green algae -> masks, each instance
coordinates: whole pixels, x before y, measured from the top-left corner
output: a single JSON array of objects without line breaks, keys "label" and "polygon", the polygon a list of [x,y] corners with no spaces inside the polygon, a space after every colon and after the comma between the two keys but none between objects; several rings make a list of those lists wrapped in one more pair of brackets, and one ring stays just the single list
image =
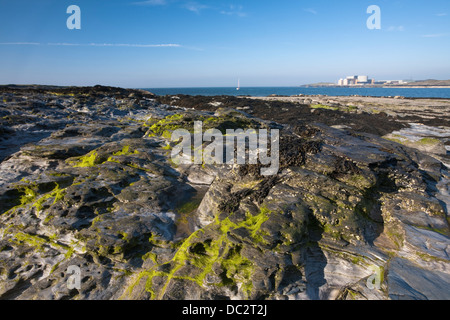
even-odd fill
[{"label": "green algae", "polygon": [[52,92],[48,92],[48,94],[56,96],[67,97],[67,96],[74,97],[75,97],[75,94],[73,93],[68,93]]},{"label": "green algae", "polygon": [[151,252],[147,252],[144,256],[143,254],[142,259],[144,261],[148,259],[149,259],[155,263],[156,265],[157,261],[157,255],[154,253],[150,251]]},{"label": "green algae", "polygon": [[66,190],[65,189],[61,189],[59,185],[57,183],[56,186],[51,192],[46,194],[37,200],[33,205],[37,210],[38,214],[41,210],[42,211],[44,203],[48,201],[50,199],[54,198],[54,200],[52,204],[53,205],[62,200],[63,200],[66,194]]},{"label": "green algae", "polygon": [[405,143],[406,138],[400,135],[390,135],[382,137],[385,141],[386,140],[400,144],[405,144]]},{"label": "green algae", "polygon": [[66,161],[71,165],[76,168],[85,168],[96,167],[97,165],[101,165],[107,162],[112,162],[116,163],[121,164],[121,161],[120,161],[114,157],[139,155],[141,153],[137,150],[131,151],[131,147],[127,145],[120,150],[114,153],[108,157],[108,155],[103,153],[99,154],[98,150],[94,150],[83,156],[71,159],[71,160]]},{"label": "green algae", "polygon": [[340,176],[336,179],[347,184],[360,190],[364,190],[373,186],[373,182],[371,181],[365,176],[361,174],[354,174],[352,175],[344,175]]},{"label": "green algae", "polygon": [[265,234],[261,231],[261,227],[263,223],[269,219],[269,214],[272,212],[265,207],[262,207],[260,212],[257,216],[253,216],[247,212],[247,219],[239,223],[235,223],[230,220],[230,217],[228,217],[223,220],[219,222],[216,216],[216,224],[220,226],[220,230],[223,234],[227,234],[230,231],[236,229],[244,228],[244,229],[248,230],[252,238],[255,243],[264,243],[263,237]]},{"label": "green algae", "polygon": [[351,260],[352,263],[355,264],[363,264],[365,263],[365,259],[363,257],[359,256],[357,256],[355,255]]},{"label": "green algae", "polygon": [[395,245],[396,245],[397,249],[401,249],[403,246],[405,239],[403,232],[399,229],[391,224],[385,226],[385,232],[388,237],[392,240]]},{"label": "green algae", "polygon": [[433,138],[423,138],[417,142],[418,144],[423,145],[432,145],[440,143],[441,142],[437,139]]},{"label": "green algae", "polygon": [[[146,135],[149,137],[156,136],[161,136],[167,139],[170,139],[172,131],[183,128],[182,122],[183,123],[184,116],[180,114],[173,114],[175,115],[168,116],[158,121],[150,126],[148,131]],[[190,125],[191,127],[194,125]]]},{"label": "green algae", "polygon": [[128,146],[124,146],[122,150],[118,152],[114,153],[113,152],[113,156],[127,156],[140,154],[138,150],[136,150],[132,152],[130,150],[130,146],[126,145]]},{"label": "green algae", "polygon": [[20,201],[20,205],[23,206],[24,206],[35,201],[35,200],[38,196],[38,194],[33,186],[32,187],[28,186],[24,186],[18,189],[22,192],[25,193],[21,196]]},{"label": "green algae", "polygon": [[335,111],[337,111],[340,109],[337,107],[332,107],[327,105],[319,104],[318,104],[311,105],[311,108],[314,109],[323,109]]},{"label": "green algae", "polygon": [[153,137],[158,136],[166,139],[170,139],[174,130],[183,129],[191,133],[194,133],[194,121],[202,121],[202,130],[216,129],[222,132],[222,134],[226,134],[227,129],[235,130],[238,129],[243,129],[252,127],[252,124],[258,126],[258,124],[241,117],[239,113],[235,116],[228,114],[217,116],[208,117],[202,116],[196,116],[194,119],[189,116],[180,114],[175,114],[156,121],[150,126],[146,134],[147,137]]},{"label": "green algae", "polygon": [[175,211],[179,213],[180,214],[187,214],[191,213],[196,210],[199,206],[201,202],[202,199],[193,199],[193,200],[186,202],[176,208]]},{"label": "green algae", "polygon": [[233,285],[238,281],[241,283],[241,290],[249,297],[251,293],[253,286],[251,279],[252,274],[254,266],[252,262],[241,254],[242,247],[238,246],[233,247],[229,248],[225,257],[222,262],[221,266],[225,271],[221,274],[222,280],[224,284]]},{"label": "green algae", "polygon": [[340,240],[342,238],[342,234],[339,231],[334,228],[329,224],[324,224],[323,223],[322,228],[324,234],[328,234],[330,236],[334,239],[336,240]]},{"label": "green algae", "polygon": [[8,241],[20,245],[25,244],[31,247],[35,248],[39,251],[45,250],[45,246],[56,248],[54,249],[65,251],[65,256],[70,256],[74,253],[74,249],[62,244],[58,243],[55,239],[51,239],[51,238],[38,235],[34,235],[23,232],[18,232],[12,235],[14,236]]},{"label": "green algae", "polygon": [[416,251],[415,254],[423,260],[429,262],[439,262],[448,263],[449,261],[450,260],[434,256],[431,255],[423,252]]},{"label": "green algae", "polygon": [[47,242],[48,241],[38,236],[31,235],[21,232],[18,233],[14,235],[14,240],[9,240],[17,244],[22,244],[24,243],[39,250],[42,250],[42,248]]},{"label": "green algae", "polygon": [[76,167],[84,168],[89,167],[93,167],[100,163],[98,159],[98,155],[97,151],[93,151],[84,156],[79,157],[76,161],[73,162],[73,166]]},{"label": "green algae", "polygon": [[[449,235],[450,237],[450,229],[446,226],[439,229],[440,228],[436,228],[429,226],[425,226],[415,225],[415,227],[421,229],[435,232],[448,237]],[[438,215],[442,215],[440,212]]]},{"label": "green algae", "polygon": [[127,233],[123,231],[119,231],[118,233],[118,237],[124,240],[124,241],[128,241],[130,240],[129,237],[128,233]]},{"label": "green algae", "polygon": [[20,185],[16,187],[16,189],[20,196],[19,200],[19,204],[18,204],[7,211],[6,213],[13,213],[18,209],[24,207],[28,205],[36,202],[40,195],[38,191],[39,191],[38,185],[36,183],[32,183],[22,178],[21,182],[25,182],[29,184],[27,185]]},{"label": "green algae", "polygon": [[[247,214],[246,219],[238,223],[232,222],[229,216],[221,221],[217,216],[213,223],[192,233],[189,237],[182,241],[170,262],[162,264],[157,264],[149,270],[140,273],[133,285],[128,288],[129,295],[142,279],[146,278],[145,290],[150,293],[152,299],[162,299],[170,282],[174,279],[191,281],[200,286],[207,285],[207,275],[215,275],[221,280],[218,282],[208,283],[209,285],[224,286],[229,286],[237,288],[247,297],[251,296],[253,285],[251,278],[253,273],[254,265],[242,252],[243,246],[228,239],[229,232],[237,229],[246,228],[254,242],[263,242],[263,234],[260,230],[264,222],[268,220],[271,213],[266,207],[262,207],[259,214],[254,216]],[[154,290],[154,279],[164,280],[164,284],[160,290]],[[194,267],[198,271],[185,274],[183,269],[188,266]],[[156,264],[157,258],[153,253],[143,256],[152,260]],[[212,238],[206,238],[209,233],[216,235]],[[223,270],[219,275],[215,274],[217,269]]]},{"label": "green algae", "polygon": [[439,140],[435,138],[431,138],[429,137],[423,138],[417,141],[413,141],[409,140],[404,136],[396,134],[392,134],[387,136],[383,137],[386,141],[387,140],[401,144],[405,145],[413,145],[430,146],[435,145],[440,143],[440,140]]},{"label": "green algae", "polygon": [[[28,208],[30,209],[35,208],[35,213],[38,218],[40,214],[43,211],[46,204],[50,207],[63,200],[67,192],[67,181],[60,182],[66,187],[62,188],[57,182],[51,182],[39,183],[27,181],[25,178],[20,181],[28,184],[26,185],[16,185],[15,189],[14,191],[18,193],[18,201],[14,200],[17,204],[5,212],[12,215],[18,210]],[[44,219],[44,223],[48,223],[54,216],[49,215]],[[74,183],[72,179],[70,183]],[[54,199],[50,204],[50,200]]]},{"label": "green algae", "polygon": [[153,170],[139,166],[139,165],[132,163],[128,163],[125,165],[131,168],[147,172],[152,173],[156,173]]}]

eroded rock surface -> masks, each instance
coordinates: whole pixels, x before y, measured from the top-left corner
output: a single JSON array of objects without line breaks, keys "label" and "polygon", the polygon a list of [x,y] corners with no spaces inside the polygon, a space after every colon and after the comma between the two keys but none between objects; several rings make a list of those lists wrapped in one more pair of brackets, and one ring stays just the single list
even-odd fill
[{"label": "eroded rock surface", "polygon": [[[447,169],[441,162],[423,153],[372,134],[335,129],[321,124],[284,125],[252,117],[242,110],[222,109],[199,111],[158,103],[153,95],[141,91],[101,87],[88,88],[53,88],[3,89],[0,107],[2,158],[0,166],[0,299],[450,299],[449,176]],[[181,128],[191,131],[195,120],[203,121],[204,129],[280,128],[280,169],[275,176],[260,176],[261,165],[178,165],[172,161],[170,135],[173,130]],[[81,273],[81,287],[69,289],[70,266],[77,266]]]}]

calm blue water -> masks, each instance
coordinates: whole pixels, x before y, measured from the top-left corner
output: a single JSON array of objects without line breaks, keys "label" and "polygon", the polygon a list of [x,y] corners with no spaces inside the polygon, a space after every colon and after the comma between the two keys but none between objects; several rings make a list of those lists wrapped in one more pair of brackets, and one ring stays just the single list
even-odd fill
[{"label": "calm blue water", "polygon": [[238,95],[261,96],[267,96],[273,94],[290,96],[299,94],[312,95],[344,96],[356,95],[367,96],[401,96],[415,98],[450,98],[450,88],[387,88],[344,88],[334,87],[314,88],[292,87],[245,87],[237,91],[236,88],[216,88],[147,88],[145,89],[157,95],[173,95],[177,94],[210,96],[223,95],[237,96]]}]

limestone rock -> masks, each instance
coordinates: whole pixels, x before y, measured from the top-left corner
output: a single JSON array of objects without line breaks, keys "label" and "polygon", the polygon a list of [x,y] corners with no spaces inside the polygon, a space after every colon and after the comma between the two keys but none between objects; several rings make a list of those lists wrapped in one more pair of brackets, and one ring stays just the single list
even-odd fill
[{"label": "limestone rock", "polygon": [[[5,137],[0,144],[14,143],[16,148],[2,150],[0,169],[0,299],[448,299],[450,280],[450,235],[448,215],[449,175],[446,167],[436,159],[418,151],[371,134],[331,128],[321,124],[291,126],[260,120],[240,111],[224,108],[211,112],[189,110],[156,103],[152,95],[141,91],[102,87],[87,88],[45,89],[5,92],[0,113],[12,118],[3,118],[0,131]],[[280,149],[280,167],[276,176],[260,176],[261,165],[176,165],[169,156],[174,145],[169,134],[178,127],[191,131],[195,120],[204,122],[204,129],[281,128]],[[68,287],[72,266],[78,267],[81,272],[79,289]],[[20,140],[27,132],[36,134],[32,140]]]}]

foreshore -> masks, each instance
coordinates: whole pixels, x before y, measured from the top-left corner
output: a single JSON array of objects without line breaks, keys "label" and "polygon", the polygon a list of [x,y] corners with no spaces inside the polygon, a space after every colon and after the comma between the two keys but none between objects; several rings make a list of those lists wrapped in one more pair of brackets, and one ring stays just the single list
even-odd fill
[{"label": "foreshore", "polygon": [[[450,166],[450,158],[447,153],[450,149],[450,99],[411,98],[399,97],[328,96],[322,95],[317,95],[250,97],[244,96],[237,97],[225,96],[208,97],[203,96],[160,96],[156,98],[159,102],[200,110],[213,111],[223,107],[234,108],[260,118],[286,124],[293,125],[313,123],[317,122],[338,128],[374,134],[417,148],[428,153],[432,153],[446,164]],[[433,139],[427,142],[435,142],[433,146],[421,143],[422,139]],[[404,135],[402,130],[406,130],[408,135]],[[413,132],[408,131],[414,126]]]},{"label": "foreshore", "polygon": [[[385,138],[413,147],[430,154],[430,152],[450,168],[450,99],[411,98],[399,97],[372,97],[350,96],[321,96],[284,97],[247,97],[251,99],[270,102],[280,102],[310,106],[314,112],[319,109],[344,113],[371,114],[373,119],[366,119],[367,125],[372,124],[381,128],[387,124],[376,120],[377,115],[388,115],[389,121],[405,124],[404,128],[398,128],[389,133],[379,133]],[[333,126],[352,129],[352,121],[343,120],[341,125]],[[426,140],[430,143],[420,143]],[[345,120],[345,115],[340,117]]]},{"label": "foreshore", "polygon": [[384,112],[399,114],[423,114],[427,113],[429,117],[440,117],[443,115],[450,115],[450,99],[440,98],[407,98],[399,96],[395,97],[381,97],[359,96],[339,96],[303,95],[301,96],[292,96],[288,97],[280,96],[256,97],[248,97],[246,98],[268,101],[278,101],[302,104],[322,104],[332,106],[354,106],[363,111],[371,113]]},{"label": "foreshore", "polygon": [[[60,299],[97,300],[204,300],[227,299],[249,300],[357,299],[450,299],[449,222],[450,194],[448,169],[443,164],[446,158],[444,143],[448,138],[448,104],[429,106],[426,101],[412,109],[409,101],[397,99],[390,104],[378,99],[355,102],[333,97],[251,98],[224,96],[209,97],[176,95],[159,97],[146,91],[97,86],[91,87],[12,89],[0,88],[0,271],[0,300],[47,300]],[[195,132],[195,122],[202,122],[204,130],[215,129],[226,135],[228,129],[279,131],[278,147],[270,149],[279,161],[278,171],[263,177],[259,170],[268,164],[178,163],[172,154],[180,145],[172,139],[174,130]],[[192,157],[198,149],[187,148],[185,156]],[[210,147],[210,140],[202,144],[202,151]]]},{"label": "foreshore", "polygon": [[424,89],[431,88],[446,89],[450,88],[450,86],[448,85],[437,86],[431,85],[430,86],[424,85],[423,86],[417,85],[387,85],[389,86],[383,85],[371,85],[359,86],[355,85],[351,86],[327,85],[304,85],[306,86],[301,86],[299,87],[316,88],[394,88],[409,89],[407,88],[416,89]]}]

